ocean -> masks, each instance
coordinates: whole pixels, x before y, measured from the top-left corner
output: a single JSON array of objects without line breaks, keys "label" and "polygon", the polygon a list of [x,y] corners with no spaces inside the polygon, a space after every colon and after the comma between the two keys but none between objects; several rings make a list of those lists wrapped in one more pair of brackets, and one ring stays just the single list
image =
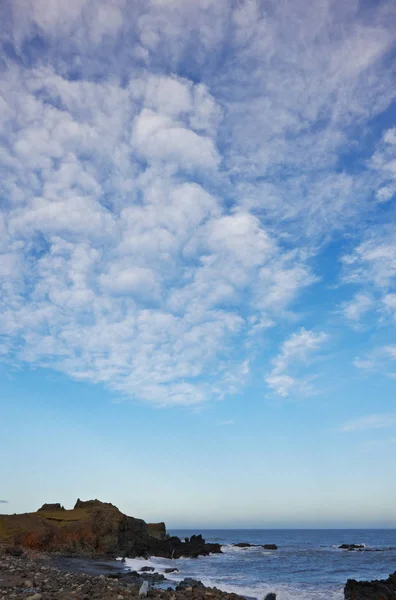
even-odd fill
[{"label": "ocean", "polygon": [[[208,542],[216,542],[222,545],[223,554],[189,559],[168,560],[163,558],[139,559],[127,559],[127,566],[136,571],[143,566],[153,566],[159,574],[169,567],[178,567],[179,573],[165,575],[174,582],[190,577],[200,580],[206,585],[261,600],[270,592],[276,592],[278,600],[343,600],[343,586],[348,578],[362,580],[383,579],[396,570],[396,530],[214,530],[170,530],[170,534],[184,538],[200,532]],[[275,543],[279,550],[269,551],[256,547],[241,549],[231,545],[240,542],[258,544]],[[365,544],[365,552],[339,550],[338,546],[344,543]]]}]

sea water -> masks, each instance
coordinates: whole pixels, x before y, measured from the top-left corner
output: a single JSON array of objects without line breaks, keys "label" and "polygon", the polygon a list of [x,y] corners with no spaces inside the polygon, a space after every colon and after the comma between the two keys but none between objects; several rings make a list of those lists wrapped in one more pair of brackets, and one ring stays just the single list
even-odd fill
[{"label": "sea water", "polygon": [[[344,586],[348,578],[362,580],[383,579],[396,570],[396,530],[345,530],[338,530],[170,530],[170,534],[184,538],[200,532],[208,542],[216,542],[222,545],[223,554],[215,554],[197,559],[183,558],[176,560],[160,558],[127,560],[127,565],[133,570],[138,570],[143,566],[153,566],[157,572],[163,573],[165,568],[176,567],[180,572],[165,575],[175,583],[187,577],[192,577],[201,581],[206,585],[261,600],[270,592],[276,592],[278,600],[342,600]],[[268,551],[260,547],[238,548],[232,545],[239,542],[246,542],[252,544],[277,544],[278,550]],[[345,551],[337,547],[344,543],[365,544],[365,551]]]}]

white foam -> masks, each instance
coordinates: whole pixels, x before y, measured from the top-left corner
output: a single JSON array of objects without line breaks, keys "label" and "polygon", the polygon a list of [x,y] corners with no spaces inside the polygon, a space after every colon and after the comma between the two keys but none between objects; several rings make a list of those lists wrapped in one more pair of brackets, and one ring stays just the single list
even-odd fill
[{"label": "white foam", "polygon": [[151,557],[150,559],[140,558],[130,559],[132,558],[126,558],[124,563],[126,567],[132,571],[140,572],[143,567],[150,567],[154,568],[154,572],[159,573],[164,571],[170,564],[165,563],[166,559],[158,557]]},{"label": "white foam", "polygon": [[216,579],[201,577],[202,583],[208,587],[215,587],[225,592],[233,593],[250,598],[255,598],[258,600],[263,600],[267,594],[271,592],[276,593],[278,600],[344,600],[343,587],[336,590],[321,590],[316,588],[302,587],[298,587],[286,584],[280,584],[276,583],[272,584],[260,584],[256,586],[245,586],[235,585],[231,583],[222,582]]}]

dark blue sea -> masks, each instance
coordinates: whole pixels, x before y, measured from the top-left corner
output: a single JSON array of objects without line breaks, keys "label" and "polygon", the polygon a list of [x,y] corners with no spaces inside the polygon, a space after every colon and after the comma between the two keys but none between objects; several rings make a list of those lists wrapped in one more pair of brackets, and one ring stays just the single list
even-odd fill
[{"label": "dark blue sea", "polygon": [[[223,554],[191,559],[168,560],[160,558],[128,560],[128,564],[134,571],[146,565],[154,566],[157,572],[163,572],[166,567],[176,566],[180,572],[166,576],[176,582],[188,576],[201,580],[204,584],[261,600],[269,592],[276,592],[278,600],[343,600],[343,588],[348,578],[366,580],[386,578],[392,572],[396,571],[396,530],[344,530],[200,530],[206,541],[222,543]],[[269,551],[259,548],[239,549],[231,545],[240,542],[258,544],[275,543],[279,550]],[[344,543],[365,544],[365,550],[360,552],[340,550],[338,546]],[[182,538],[190,536],[198,531],[175,530],[168,532]]]}]

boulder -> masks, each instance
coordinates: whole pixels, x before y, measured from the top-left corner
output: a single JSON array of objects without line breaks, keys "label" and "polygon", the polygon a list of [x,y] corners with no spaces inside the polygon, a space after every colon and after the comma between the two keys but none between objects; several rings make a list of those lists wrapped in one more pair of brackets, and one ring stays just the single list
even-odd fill
[{"label": "boulder", "polygon": [[189,588],[196,588],[205,589],[205,588],[204,584],[200,581],[192,578],[187,577],[177,585],[176,590],[177,591],[181,591],[185,590]]},{"label": "boulder", "polygon": [[149,589],[149,583],[146,581],[144,581],[141,586],[139,590],[139,596],[143,596],[146,597]]},{"label": "boulder", "polygon": [[7,554],[14,557],[20,557],[24,555],[24,549],[19,546],[6,546],[5,549],[5,554]]},{"label": "boulder", "polygon": [[277,550],[278,548],[276,544],[264,544],[262,547],[267,550]]},{"label": "boulder", "polygon": [[276,594],[274,593],[269,593],[265,596],[264,600],[276,600]]},{"label": "boulder", "polygon": [[353,550],[364,549],[366,545],[362,544],[342,544],[337,548],[342,549],[349,550]]},{"label": "boulder", "polygon": [[179,572],[179,569],[175,568],[165,568],[164,572],[167,574],[175,572]]},{"label": "boulder", "polygon": [[364,581],[357,581],[350,578],[347,582],[344,589],[344,596],[345,600],[394,600],[396,597],[396,571],[394,574],[390,575],[388,579],[384,580]]},{"label": "boulder", "polygon": [[149,566],[145,566],[140,569],[140,572],[151,572],[155,570],[154,567]]}]

